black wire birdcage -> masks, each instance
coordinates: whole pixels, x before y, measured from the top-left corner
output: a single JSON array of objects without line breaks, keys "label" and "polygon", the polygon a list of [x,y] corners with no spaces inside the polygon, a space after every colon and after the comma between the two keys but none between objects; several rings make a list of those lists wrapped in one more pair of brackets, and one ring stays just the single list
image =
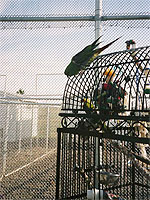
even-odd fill
[{"label": "black wire birdcage", "polygon": [[114,198],[130,199],[150,199],[150,138],[149,134],[150,128],[150,61],[150,46],[144,47],[98,56],[91,65],[77,75],[68,78],[64,92],[62,110],[60,114],[62,118],[62,128],[58,128],[57,178],[56,191],[56,199],[109,199]]}]

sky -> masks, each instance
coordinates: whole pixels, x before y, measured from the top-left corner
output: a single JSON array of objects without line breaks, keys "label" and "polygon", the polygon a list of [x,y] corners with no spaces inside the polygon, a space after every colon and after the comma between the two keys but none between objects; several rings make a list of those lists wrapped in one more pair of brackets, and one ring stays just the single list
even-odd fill
[{"label": "sky", "polygon": [[[67,25],[62,23],[49,24],[58,28],[36,29],[9,29],[0,30],[0,90],[4,90],[5,82],[5,76],[7,76],[6,89],[8,92],[15,93],[20,88],[24,88],[26,96],[36,94],[42,95],[57,94],[63,93],[65,83],[67,78],[63,75],[51,75],[54,74],[62,74],[73,56],[87,45],[93,42],[95,38],[95,30],[94,23],[81,23],[81,28],[79,23],[72,23],[68,22],[67,27],[71,25],[71,28],[63,28]],[[94,15],[95,1],[93,0],[87,0],[83,1],[79,0],[33,0],[0,0],[0,15],[4,16],[7,15],[53,15],[57,16],[76,15]],[[106,53],[114,51],[125,50],[125,41],[129,39],[133,39],[137,42],[137,46],[143,46],[150,45],[149,34],[150,36],[150,29],[140,27],[135,24],[136,28],[130,28],[132,24],[125,22],[118,23],[123,27],[114,26],[109,26],[105,22],[102,31],[102,40],[104,45],[113,40],[119,36],[123,38],[105,52]],[[140,13],[147,13],[150,9],[150,5],[149,0],[138,1],[140,0],[133,1],[129,0],[124,1],[120,0],[103,0],[103,15],[121,14],[125,14],[129,13],[133,14]],[[33,27],[35,23],[30,26]],[[149,21],[144,23],[150,23]],[[125,24],[125,28],[123,28],[124,24]]]},{"label": "sky", "polygon": [[[62,0],[50,0],[52,1],[46,0],[1,0],[0,3],[0,13],[3,15],[7,15],[11,14],[15,15],[41,15],[58,14],[56,15],[65,14],[94,14],[95,4],[95,0]],[[137,13],[148,12],[150,9],[150,5],[149,0],[142,0],[144,1],[138,0],[104,0],[102,1],[103,7],[103,13],[107,15],[117,13]]]}]

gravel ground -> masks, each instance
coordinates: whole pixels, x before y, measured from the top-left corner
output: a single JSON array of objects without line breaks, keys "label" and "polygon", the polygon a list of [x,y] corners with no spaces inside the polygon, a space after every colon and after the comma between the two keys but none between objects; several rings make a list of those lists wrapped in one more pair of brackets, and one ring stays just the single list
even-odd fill
[{"label": "gravel ground", "polygon": [[[39,159],[36,160],[30,164],[25,167],[21,168],[13,173],[8,174],[7,176],[2,178],[1,185],[0,199],[30,199],[55,199],[55,190],[56,164],[56,156],[57,158],[56,150],[52,150],[54,151],[50,151]],[[11,164],[14,164],[13,160]],[[22,157],[21,160],[23,160]]]}]

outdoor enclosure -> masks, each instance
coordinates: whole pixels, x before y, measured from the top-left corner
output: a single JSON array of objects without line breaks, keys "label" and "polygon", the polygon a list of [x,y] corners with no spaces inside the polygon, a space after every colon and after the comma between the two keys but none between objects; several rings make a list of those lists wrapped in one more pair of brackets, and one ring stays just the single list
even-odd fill
[{"label": "outdoor enclosure", "polygon": [[[0,109],[3,114],[1,121],[0,140],[0,158],[1,164],[0,168],[1,184],[1,193],[2,197],[9,198],[13,199],[14,197],[18,199],[23,198],[42,198],[47,196],[53,199],[55,188],[56,160],[56,148],[57,140],[56,131],[57,129],[56,124],[60,124],[60,121],[58,117],[58,113],[60,112],[60,108],[59,101],[53,100],[46,103],[35,102],[35,101],[25,98],[27,100],[21,99],[22,102],[18,102],[18,97],[13,97],[7,96],[7,102],[1,101]],[[50,192],[47,191],[47,188],[51,188]]]},{"label": "outdoor enclosure", "polygon": [[99,199],[110,199],[105,195],[111,193],[117,197],[123,199],[149,199],[150,197],[150,143],[149,133],[150,129],[150,89],[147,88],[147,83],[150,79],[150,70],[148,67],[150,63],[150,46],[140,48],[117,52],[100,56],[81,74],[68,78],[65,88],[63,99],[62,111],[60,115],[62,118],[62,128],[58,129],[57,179],[56,199],[74,199],[78,198]]},{"label": "outdoor enclosure", "polygon": [[[59,116],[62,108],[70,114],[75,114],[71,110],[82,112],[84,102],[81,99],[89,88],[86,99],[92,100],[90,105],[97,106],[92,89],[89,85],[94,86],[95,96],[99,88],[95,88],[98,84],[103,82],[100,77],[106,78],[104,74],[107,67],[115,71],[114,81],[118,80],[120,85],[131,94],[130,87],[132,85],[133,96],[125,96],[129,101],[126,109],[138,109],[133,114],[136,118],[140,114],[142,109],[149,109],[148,105],[149,95],[141,92],[147,90],[148,78],[144,77],[144,72],[136,71],[135,62],[128,53],[125,53],[127,40],[134,40],[138,48],[137,57],[141,59],[142,65],[144,69],[148,66],[147,57],[149,52],[150,16],[149,2],[146,0],[142,1],[100,0],[61,0],[36,0],[23,0],[19,1],[15,0],[6,0],[0,2],[0,164],[0,198],[5,199],[55,199],[56,188],[57,128],[61,127],[65,128],[69,118]],[[106,61],[98,59],[93,62],[89,68],[102,65],[102,72],[99,67],[100,73],[95,69],[91,74],[88,69],[82,77],[68,79],[64,74],[65,69],[74,55],[100,36],[101,35],[100,46],[104,45],[121,36],[122,36],[117,42],[104,51],[101,55],[106,54],[110,55],[102,57]],[[75,145],[71,139],[78,140],[81,146],[85,146],[91,151],[91,160],[95,154],[95,146],[98,143],[93,136],[89,136],[89,142],[85,141],[79,136],[75,136],[71,134],[62,135],[62,142],[66,149],[66,153],[62,154],[69,157],[71,152],[67,150],[68,140],[70,144]],[[115,149],[113,156],[109,143],[104,152],[110,153],[110,157],[114,156],[118,159],[125,163],[128,158],[124,158],[121,152],[117,154]],[[123,118],[120,122],[123,126],[133,127],[123,120],[125,115],[129,117],[130,111],[125,112],[117,114]],[[110,124],[115,128],[119,119],[115,119],[111,124],[111,120],[106,120],[106,124]],[[131,72],[131,80],[125,84],[125,80],[120,80]],[[67,163],[69,158],[65,157],[66,167],[64,173],[71,173]],[[124,110],[122,98],[117,104],[119,110]],[[81,79],[86,88],[74,88],[74,85],[82,84]],[[78,124],[78,118],[69,125],[73,128]],[[76,172],[75,178],[80,182],[81,175]],[[121,63],[121,61],[129,62],[130,69],[126,71],[128,64]],[[113,65],[117,62],[116,58],[120,64],[119,68]],[[138,189],[142,188],[141,191],[149,190],[140,185]],[[114,105],[110,105],[112,111],[108,114],[113,114]],[[78,161],[84,163],[83,157],[84,153]],[[77,188],[78,192],[72,195],[80,194],[81,189]],[[139,147],[135,147],[139,154],[140,152]],[[68,190],[65,184],[64,193]],[[124,53],[111,54],[120,51]],[[147,146],[146,151],[149,155],[149,150]],[[133,65],[135,71],[130,70]],[[86,185],[82,189],[86,192]],[[144,111],[145,117],[149,114]],[[145,185],[145,180],[140,184]],[[139,89],[138,93],[135,92],[138,87]],[[100,115],[100,108],[97,109]],[[128,142],[132,147],[132,142]],[[127,197],[129,198],[130,190]],[[95,80],[91,79],[95,76]],[[136,106],[133,102],[137,102]],[[113,171],[120,174],[118,171]],[[79,95],[78,99],[75,97]],[[130,175],[133,173],[126,173]]]}]

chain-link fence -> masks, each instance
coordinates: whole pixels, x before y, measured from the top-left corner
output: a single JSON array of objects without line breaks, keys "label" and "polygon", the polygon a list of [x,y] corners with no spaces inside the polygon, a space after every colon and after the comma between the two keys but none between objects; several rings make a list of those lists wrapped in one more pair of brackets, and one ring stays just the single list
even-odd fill
[{"label": "chain-link fence", "polygon": [[52,188],[49,190],[52,192],[48,192],[49,198],[53,198],[55,189],[56,154],[57,134],[56,136],[57,126],[60,126],[60,121],[58,115],[60,111],[60,103],[61,98],[56,98],[52,100],[47,100],[43,103],[44,99],[39,101],[39,99],[33,100],[33,98],[27,99],[20,98],[6,93],[5,97],[1,98],[0,108],[1,116],[0,121],[1,125],[0,134],[0,153],[1,169],[0,173],[1,179],[1,192],[2,198],[4,194],[5,198],[13,198],[18,199],[23,198],[27,199],[33,197],[37,198],[41,198],[40,194],[45,195],[45,191],[47,193],[48,188]]},{"label": "chain-link fence", "polygon": [[[38,199],[42,198],[55,199],[56,152],[57,138],[56,129],[61,126],[58,114],[61,108],[61,102],[65,85],[67,78],[63,72],[73,56],[87,45],[94,41],[95,37],[95,21],[93,17],[95,16],[95,1],[91,0],[82,1],[78,0],[73,1],[69,0],[60,1],[60,0],[51,1],[43,0],[24,0],[20,1],[14,0],[1,1],[0,10],[0,45],[0,144],[0,198],[13,199],[29,199],[33,198]],[[134,39],[139,47],[149,45],[150,23],[148,17],[150,14],[150,5],[147,0],[139,1],[103,0],[101,6],[102,16],[141,16],[140,20],[111,20],[103,20],[100,22],[101,28],[100,32],[103,36],[101,45],[104,45],[122,35],[122,38],[109,48],[104,53],[112,52],[125,49],[125,40]],[[32,21],[19,21],[21,17],[31,17]],[[13,20],[9,20],[10,17],[18,18],[18,21]],[[147,16],[146,18],[142,20],[142,16]],[[40,17],[44,20],[38,21]],[[45,20],[48,18],[54,19],[52,20]]]}]

